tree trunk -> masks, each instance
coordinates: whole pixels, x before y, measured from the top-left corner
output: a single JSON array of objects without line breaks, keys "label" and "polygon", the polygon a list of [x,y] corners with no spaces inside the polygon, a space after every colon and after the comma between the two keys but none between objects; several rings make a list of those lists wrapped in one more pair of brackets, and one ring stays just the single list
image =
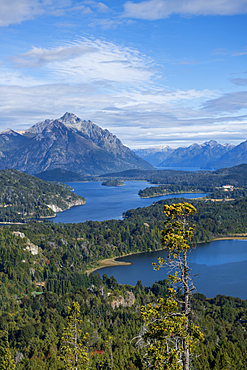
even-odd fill
[{"label": "tree trunk", "polygon": [[[189,297],[190,293],[189,284],[189,274],[187,262],[187,254],[186,250],[183,250],[183,262],[184,278],[183,282],[184,288],[184,313],[187,319],[189,318],[190,307],[189,306]],[[183,370],[189,370],[190,357],[189,350],[188,346],[184,343],[184,355],[183,366]],[[189,325],[187,320],[185,327],[186,332],[188,332]]]}]

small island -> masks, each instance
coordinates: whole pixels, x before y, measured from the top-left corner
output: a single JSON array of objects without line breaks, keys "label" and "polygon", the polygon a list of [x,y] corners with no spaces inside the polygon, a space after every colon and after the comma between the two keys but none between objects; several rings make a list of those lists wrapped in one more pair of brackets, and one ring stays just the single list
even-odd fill
[{"label": "small island", "polygon": [[101,186],[102,185],[105,186],[121,186],[125,185],[124,182],[116,179],[112,179],[102,182]]}]

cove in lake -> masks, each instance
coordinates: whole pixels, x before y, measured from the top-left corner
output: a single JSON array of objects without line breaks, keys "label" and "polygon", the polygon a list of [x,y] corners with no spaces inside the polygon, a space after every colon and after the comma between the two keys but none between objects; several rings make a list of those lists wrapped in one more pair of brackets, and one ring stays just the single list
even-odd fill
[{"label": "cove in lake", "polygon": [[173,197],[179,198],[183,197],[188,199],[202,197],[207,194],[197,194],[193,193],[185,194],[167,195],[153,198],[143,199],[139,197],[138,192],[149,186],[154,186],[145,181],[125,181],[125,186],[114,187],[102,186],[101,182],[67,183],[69,185],[73,188],[76,194],[84,197],[86,201],[86,205],[73,207],[66,211],[57,214],[55,218],[51,219],[53,222],[74,223],[84,222],[89,220],[96,221],[102,221],[112,219],[122,219],[123,212],[135,208],[149,206],[155,201],[157,201]]},{"label": "cove in lake", "polygon": [[[247,240],[219,240],[208,243],[199,244],[196,248],[192,249],[188,258],[189,264],[192,269],[192,274],[197,275],[194,279],[194,283],[197,292],[202,293],[208,297],[214,297],[218,294],[237,297],[247,300]],[[166,251],[156,251],[137,254],[120,258],[121,261],[131,262],[133,265],[103,268],[97,271],[102,275],[106,273],[109,277],[113,275],[120,284],[129,284],[135,286],[137,281],[140,280],[144,286],[151,286],[156,281],[166,279],[168,273],[167,269],[163,268],[158,271],[154,271],[152,267],[152,262],[157,262],[157,257],[162,257],[166,258]]]}]

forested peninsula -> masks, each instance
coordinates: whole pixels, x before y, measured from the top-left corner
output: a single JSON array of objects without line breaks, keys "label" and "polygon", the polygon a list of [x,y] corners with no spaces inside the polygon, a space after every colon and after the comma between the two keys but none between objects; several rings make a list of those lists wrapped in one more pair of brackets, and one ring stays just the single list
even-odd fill
[{"label": "forested peninsula", "polygon": [[61,212],[73,206],[82,205],[86,203],[84,198],[73,193],[69,187],[63,184],[59,184],[45,181],[38,178],[13,169],[0,170],[0,222],[8,222],[12,223],[21,222],[27,222],[27,220],[33,220],[41,218],[55,217],[57,212]]},{"label": "forested peninsula", "polygon": [[198,193],[202,192],[203,193],[211,191],[215,190],[214,189],[214,187],[210,186],[202,186],[198,187],[198,186],[183,185],[179,185],[173,184],[175,185],[161,185],[157,186],[147,187],[144,189],[139,191],[138,194],[141,198],[152,198],[159,197],[165,195],[171,195],[187,193]]},{"label": "forested peninsula", "polygon": [[[170,170],[130,170],[102,175],[100,178],[103,179],[111,178],[112,179],[116,178],[120,180],[145,180],[156,185],[179,185],[200,187],[201,186],[208,186],[219,187],[228,184],[237,187],[247,187],[247,164],[242,164],[229,168],[225,168],[214,171],[192,171]],[[93,177],[90,178],[94,182]]]}]

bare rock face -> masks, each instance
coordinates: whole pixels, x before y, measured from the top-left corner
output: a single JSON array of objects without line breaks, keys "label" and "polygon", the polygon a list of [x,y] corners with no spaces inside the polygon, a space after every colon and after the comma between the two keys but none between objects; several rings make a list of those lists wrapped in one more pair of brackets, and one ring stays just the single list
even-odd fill
[{"label": "bare rock face", "polygon": [[67,203],[67,208],[63,209],[54,204],[47,204],[47,208],[48,206],[52,211],[56,213],[61,212],[74,206],[78,206],[86,204],[85,203],[85,201],[81,199],[78,199],[73,201],[69,201],[65,202]]},{"label": "bare rock face", "polygon": [[49,207],[52,211],[56,213],[61,212],[62,212],[62,209],[56,205],[52,204],[48,204],[47,207]]},{"label": "bare rock face", "polygon": [[[23,249],[29,251],[31,252],[31,254],[36,255],[39,253],[38,250],[38,246],[34,244],[27,238],[27,243],[25,248]],[[18,231],[14,231],[13,234],[18,237],[22,238],[22,239],[26,237],[24,233]]]},{"label": "bare rock face", "polygon": [[114,297],[111,303],[111,305],[113,309],[118,308],[121,306],[126,307],[131,307],[135,302],[135,297],[133,293],[133,292],[128,291],[126,292],[125,293],[125,299],[123,296],[119,295],[118,297]]},{"label": "bare rock face", "polygon": [[11,130],[0,133],[0,169],[7,168],[14,168],[30,174],[35,174],[43,171],[52,170],[58,168],[86,175],[93,175],[130,169],[154,169],[151,165],[139,157],[128,148],[122,144],[118,138],[107,130],[104,130],[90,121],[83,121],[72,113],[66,113],[61,118],[54,120],[47,120],[38,123],[26,131],[21,131],[22,135]]}]

